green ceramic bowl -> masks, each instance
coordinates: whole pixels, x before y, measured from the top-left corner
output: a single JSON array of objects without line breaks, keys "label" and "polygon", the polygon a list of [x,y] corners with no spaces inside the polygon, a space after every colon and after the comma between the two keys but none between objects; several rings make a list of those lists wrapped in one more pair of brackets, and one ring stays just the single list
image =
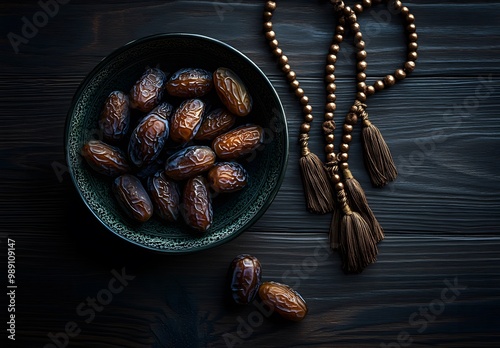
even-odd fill
[{"label": "green ceramic bowl", "polygon": [[[227,44],[204,36],[188,34],[160,34],[134,41],[115,51],[103,60],[84,80],[75,95],[68,113],[65,135],[66,157],[72,179],[83,201],[103,226],[125,240],[145,248],[168,253],[187,253],[207,249],[227,242],[247,229],[261,217],[273,200],[283,180],[288,154],[288,133],[283,107],[275,90],[262,71],[247,57]],[[260,124],[266,131],[266,143],[254,154],[241,162],[249,173],[249,183],[245,189],[237,193],[222,195],[214,198],[214,221],[209,230],[202,235],[194,233],[181,222],[166,223],[155,217],[142,225],[129,220],[122,212],[111,192],[112,179],[94,173],[82,159],[80,151],[84,143],[98,136],[98,117],[104,102],[109,93],[114,90],[128,91],[147,66],[159,65],[163,70],[171,73],[182,67],[198,67],[212,71],[222,66],[232,69],[241,77],[253,98],[253,110],[244,122]]]}]

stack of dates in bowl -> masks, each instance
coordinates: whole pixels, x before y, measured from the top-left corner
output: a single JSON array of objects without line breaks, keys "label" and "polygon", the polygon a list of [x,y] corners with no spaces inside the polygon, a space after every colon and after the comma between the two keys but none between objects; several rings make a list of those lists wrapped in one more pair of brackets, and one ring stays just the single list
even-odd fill
[{"label": "stack of dates in bowl", "polygon": [[213,220],[212,197],[241,190],[248,184],[248,173],[239,160],[256,151],[264,140],[264,131],[261,126],[244,121],[252,109],[252,99],[246,87],[236,73],[229,69],[221,67],[213,72],[198,68],[183,68],[169,76],[159,68],[148,68],[127,93],[123,91],[114,91],[110,93],[103,106],[98,125],[102,139],[89,141],[82,147],[81,154],[91,168],[98,173],[113,178],[112,191],[123,211],[131,218],[139,222],[146,222],[155,214],[166,222],[178,221],[180,215],[188,226],[194,230],[203,232],[210,228]]}]

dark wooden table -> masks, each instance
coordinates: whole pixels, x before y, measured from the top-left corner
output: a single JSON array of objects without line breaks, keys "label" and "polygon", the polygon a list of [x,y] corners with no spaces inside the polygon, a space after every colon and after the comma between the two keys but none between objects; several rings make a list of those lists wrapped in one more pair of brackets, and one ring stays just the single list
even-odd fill
[{"label": "dark wooden table", "polygon": [[[370,99],[368,110],[390,145],[401,175],[385,189],[372,189],[362,167],[359,141],[353,143],[351,168],[366,190],[369,201],[387,233],[377,262],[359,275],[343,275],[338,255],[328,251],[327,236],[330,216],[313,216],[305,211],[299,175],[297,136],[301,120],[300,109],[267,47],[260,28],[264,1],[89,1],[73,0],[49,9],[53,16],[40,16],[41,6],[35,1],[1,2],[0,81],[1,249],[3,298],[1,313],[3,347],[430,347],[499,347],[500,293],[500,117],[500,1],[407,1],[417,20],[420,47],[417,68],[410,78]],[[263,69],[278,91],[286,110],[292,141],[290,159],[284,184],[270,209],[252,228],[228,244],[199,254],[172,257],[139,250],[102,229],[81,203],[65,170],[63,140],[66,113],[75,90],[88,72],[111,51],[136,38],[163,32],[196,32],[220,39],[245,53]],[[274,23],[280,41],[316,110],[321,110],[324,101],[323,64],[336,21],[329,1],[280,0]],[[225,271],[233,256],[250,252],[262,261],[265,279],[285,282],[295,287],[306,299],[311,312],[302,323],[286,323],[266,316],[253,306],[237,308],[227,302],[224,290]],[[400,18],[379,5],[360,17],[367,44],[370,81],[390,73],[404,57],[404,41]],[[353,50],[344,47],[338,62],[338,115],[345,115],[354,92]],[[15,342],[8,339],[7,264],[8,238],[15,240],[16,272]],[[24,17],[39,24],[36,32],[22,32]],[[10,44],[8,33],[18,34],[19,46]],[[323,145],[317,136],[312,148],[319,152]],[[319,136],[319,121],[312,132]]]}]

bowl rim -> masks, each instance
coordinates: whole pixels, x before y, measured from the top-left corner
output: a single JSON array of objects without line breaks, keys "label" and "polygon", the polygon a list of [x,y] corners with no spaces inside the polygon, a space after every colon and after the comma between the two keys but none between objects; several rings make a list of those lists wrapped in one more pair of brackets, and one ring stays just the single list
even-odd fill
[{"label": "bowl rim", "polygon": [[[66,117],[64,135],[64,147],[66,164],[74,187],[77,191],[80,198],[84,203],[87,208],[100,223],[100,225],[113,234],[133,245],[149,250],[163,254],[178,255],[196,253],[220,246],[234,239],[239,236],[258,221],[268,209],[273,202],[282,185],[287,170],[289,155],[289,136],[287,120],[283,105],[276,90],[271,82],[259,66],[244,54],[227,43],[211,37],[199,34],[180,32],[162,33],[150,35],[133,40],[114,50],[106,56],[87,74],[79,85],[72,98]],[[75,177],[71,163],[70,156],[70,152],[68,148],[69,142],[70,124],[78,101],[89,83],[99,71],[117,56],[134,46],[150,41],[169,38],[181,39],[185,38],[207,41],[220,46],[238,56],[245,61],[260,74],[264,81],[270,88],[277,103],[277,107],[283,118],[283,129],[284,137],[283,146],[284,151],[280,174],[272,191],[259,211],[251,218],[236,232],[218,241],[198,247],[192,250],[183,250],[161,249],[146,245],[132,240],[110,228],[92,208],[89,203],[84,197]]]}]

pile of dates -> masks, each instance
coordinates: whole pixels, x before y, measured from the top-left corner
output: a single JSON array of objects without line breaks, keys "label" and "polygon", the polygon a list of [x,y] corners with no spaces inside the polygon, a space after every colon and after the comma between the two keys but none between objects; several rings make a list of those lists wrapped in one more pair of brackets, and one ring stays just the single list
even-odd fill
[{"label": "pile of dates", "polygon": [[180,215],[192,229],[204,232],[209,228],[213,219],[212,192],[222,193],[233,192],[243,189],[248,181],[247,171],[237,160],[254,151],[262,144],[264,135],[262,127],[245,123],[244,118],[252,111],[252,98],[242,81],[232,70],[222,67],[213,72],[197,68],[183,68],[172,74],[169,78],[160,68],[148,68],[132,87],[128,94],[121,91],[112,91],[105,102],[98,123],[103,140],[91,140],[83,146],[81,153],[89,166],[99,173],[114,178],[112,190],[121,207],[132,218],[140,222],[147,222],[154,214],[166,221],[177,221]]},{"label": "pile of dates", "polygon": [[276,313],[285,319],[293,321],[300,321],[304,319],[307,314],[308,309],[305,301],[299,293],[287,285],[272,281],[262,282],[262,269],[259,260],[255,257],[248,254],[242,254],[235,257],[230,265],[229,271],[230,289],[233,300],[238,304],[249,304],[258,296],[267,307],[274,313]]}]

